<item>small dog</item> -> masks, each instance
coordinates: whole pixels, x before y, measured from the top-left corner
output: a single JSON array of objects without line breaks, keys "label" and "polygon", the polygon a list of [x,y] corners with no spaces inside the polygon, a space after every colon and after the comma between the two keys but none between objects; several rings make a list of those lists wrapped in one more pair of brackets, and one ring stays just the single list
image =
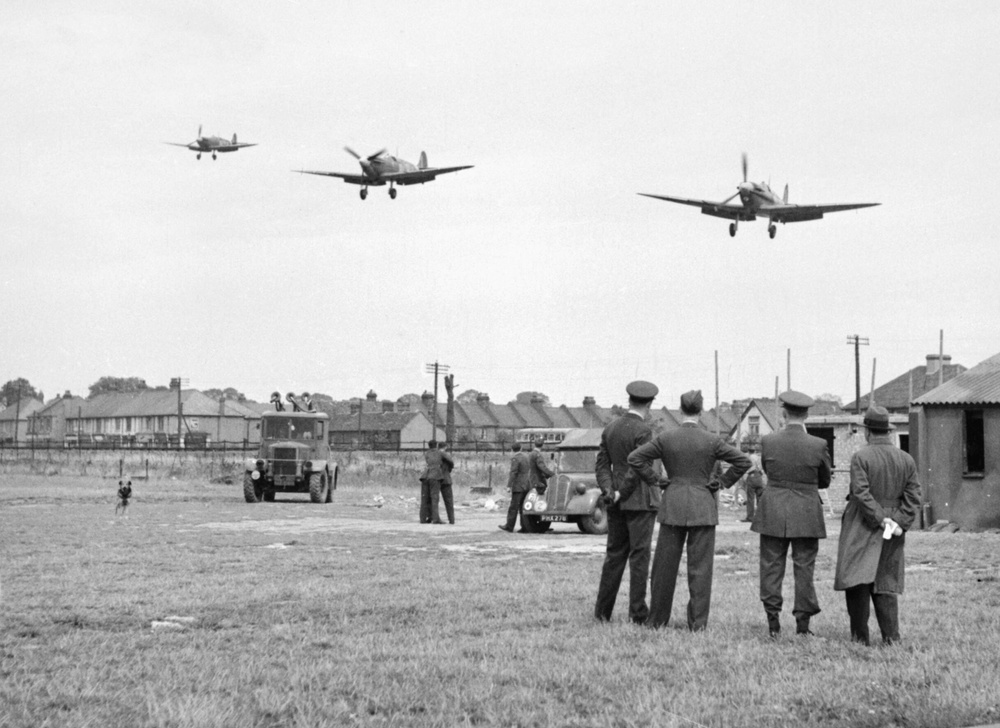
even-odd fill
[{"label": "small dog", "polygon": [[130,479],[126,484],[119,480],[119,487],[117,493],[119,500],[115,510],[116,515],[120,513],[124,515],[129,504],[129,500],[132,494],[132,485]]}]

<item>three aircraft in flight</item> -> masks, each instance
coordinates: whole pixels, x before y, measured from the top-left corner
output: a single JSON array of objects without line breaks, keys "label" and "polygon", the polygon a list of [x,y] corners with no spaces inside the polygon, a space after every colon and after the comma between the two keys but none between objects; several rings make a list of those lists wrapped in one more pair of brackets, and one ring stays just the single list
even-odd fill
[{"label": "three aircraft in flight", "polygon": [[[758,216],[769,218],[768,231],[770,238],[774,238],[777,230],[776,223],[786,223],[822,219],[825,213],[857,209],[879,205],[880,203],[832,204],[795,205],[788,202],[788,185],[786,184],[783,197],[779,198],[765,182],[755,183],[747,180],[747,157],[744,153],[742,159],[743,182],[737,186],[737,192],[721,202],[683,198],[643,193],[638,194],[656,199],[700,207],[703,214],[732,220],[729,228],[730,236],[735,237],[739,221],[753,221]],[[740,198],[741,205],[728,204],[736,197]]]},{"label": "three aircraft in flight", "polygon": [[200,160],[202,153],[211,152],[214,161],[217,153],[235,152],[241,148],[255,146],[255,143],[237,143],[237,134],[233,134],[232,141],[216,136],[212,136],[202,137],[202,126],[199,124],[198,134],[198,138],[193,142],[187,144],[167,142],[164,143],[171,145],[184,147],[192,151],[197,152],[196,158]]},{"label": "three aircraft in flight", "polygon": [[358,160],[361,167],[361,174],[302,170],[292,170],[300,173],[339,178],[346,183],[361,186],[360,197],[363,201],[367,198],[369,186],[382,186],[389,184],[389,197],[395,200],[397,193],[395,185],[423,184],[435,180],[438,175],[469,169],[473,165],[435,168],[428,166],[426,153],[422,151],[417,165],[387,154],[385,148],[366,157],[362,157],[349,147],[344,147],[346,151]]}]

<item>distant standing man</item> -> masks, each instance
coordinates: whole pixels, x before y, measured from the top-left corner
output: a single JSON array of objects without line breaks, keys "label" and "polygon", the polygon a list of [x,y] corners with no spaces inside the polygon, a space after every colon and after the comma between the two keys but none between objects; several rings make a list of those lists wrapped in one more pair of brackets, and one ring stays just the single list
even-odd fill
[{"label": "distant standing man", "polygon": [[544,459],[543,446],[543,440],[539,438],[533,441],[533,449],[529,456],[529,470],[531,486],[541,495],[547,487],[547,480],[554,475],[554,471],[548,467]]},{"label": "distant standing man", "polygon": [[424,452],[425,468],[421,481],[426,484],[426,512],[422,502],[422,518],[426,513],[426,519],[421,522],[440,524],[439,504],[442,482],[444,478],[443,462],[446,456],[450,462],[450,456],[439,450],[437,440],[430,440],[427,445],[428,449]]},{"label": "distant standing man", "polygon": [[627,461],[629,454],[652,438],[652,430],[646,422],[652,402],[659,390],[654,384],[644,381],[632,381],[626,388],[629,400],[629,411],[607,425],[602,434],[595,469],[597,479],[606,507],[608,526],[606,553],[599,585],[594,617],[601,621],[610,621],[619,588],[627,562],[630,568],[629,620],[638,624],[644,624],[650,613],[645,600],[655,516],[660,500],[660,488],[639,481],[635,473],[631,472]]},{"label": "distant standing man", "polygon": [[454,467],[454,461],[448,449],[448,444],[441,441],[438,445],[441,456],[442,464],[442,477],[440,493],[444,504],[449,524],[454,525],[455,523],[454,505],[452,485],[452,471]]},{"label": "distant standing man", "polygon": [[[690,598],[687,607],[687,626],[692,632],[707,628],[710,607],[714,562],[715,532],[718,521],[717,490],[733,486],[750,467],[750,460],[736,448],[726,444],[722,438],[701,428],[698,417],[702,410],[703,398],[699,389],[681,395],[681,409],[685,419],[679,428],[661,434],[629,455],[628,462],[647,485],[658,485],[657,476],[651,464],[656,459],[662,460],[669,482],[663,493],[658,518],[660,528],[652,570],[652,587],[649,622],[654,628],[669,624],[679,566],[686,541],[688,581]],[[725,473],[713,478],[714,469],[719,461],[732,465]]]},{"label": "distant standing man", "polygon": [[512,533],[520,513],[521,521],[521,532],[525,531],[522,510],[525,498],[531,487],[530,466],[528,454],[523,452],[520,443],[514,442],[511,447],[513,455],[511,461],[507,488],[511,494],[506,523],[498,528]]},{"label": "distant standing man", "polygon": [[770,637],[780,635],[780,614],[783,602],[782,589],[788,550],[791,545],[795,587],[793,611],[797,634],[811,635],[809,628],[810,618],[821,611],[815,590],[813,577],[819,542],[826,534],[820,490],[830,487],[831,465],[826,441],[806,433],[805,421],[814,400],[803,393],[790,390],[779,395],[785,429],[764,436],[761,441],[761,459],[767,482],[759,500],[751,530],[760,534],[760,596],[766,613]]},{"label": "distant standing man", "polygon": [[863,423],[866,428],[866,446],[853,455],[850,467],[850,490],[840,533],[834,589],[845,591],[852,640],[869,645],[869,602],[873,603],[883,643],[888,645],[899,641],[898,596],[903,592],[905,532],[913,525],[920,503],[920,486],[913,457],[895,447],[890,434],[892,428],[887,410],[877,405],[866,412]]},{"label": "distant standing man", "polygon": [[751,461],[751,469],[744,477],[746,516],[743,522],[752,523],[755,513],[755,506],[763,490],[764,480],[760,462],[760,456],[756,453],[751,453],[749,457]]}]

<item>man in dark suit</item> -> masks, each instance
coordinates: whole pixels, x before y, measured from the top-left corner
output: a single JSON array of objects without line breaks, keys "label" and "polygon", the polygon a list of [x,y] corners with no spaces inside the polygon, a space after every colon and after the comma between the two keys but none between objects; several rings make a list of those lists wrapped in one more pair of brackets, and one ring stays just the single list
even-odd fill
[{"label": "man in dark suit", "polygon": [[602,434],[595,471],[607,512],[608,526],[606,553],[601,575],[594,616],[601,621],[610,621],[617,594],[627,562],[630,568],[629,620],[642,625],[646,620],[649,612],[645,599],[650,557],[651,543],[660,496],[660,488],[640,482],[630,470],[626,460],[631,452],[652,438],[652,430],[646,422],[652,402],[659,390],[654,384],[643,381],[633,381],[625,388],[629,398],[629,412],[607,424]]},{"label": "man in dark suit", "polygon": [[533,441],[533,449],[529,456],[529,470],[531,486],[540,494],[544,493],[547,486],[548,477],[549,479],[555,472],[547,466],[542,448],[543,446],[543,440],[539,438]]},{"label": "man in dark suit", "polygon": [[455,521],[454,506],[452,483],[452,471],[454,467],[454,462],[449,450],[448,442],[440,442],[438,446],[442,461],[441,467],[442,473],[442,477],[440,491],[444,505],[449,524],[454,525]]},{"label": "man in dark suit", "polygon": [[[511,494],[510,504],[508,509],[506,523],[498,528],[509,532],[513,532],[518,516],[522,511],[523,504],[526,496],[531,487],[530,475],[529,471],[530,465],[528,455],[521,451],[521,444],[516,442],[512,446],[513,455],[511,461],[507,488]],[[524,533],[523,513],[520,531]]]},{"label": "man in dark suit", "polygon": [[905,532],[912,526],[920,506],[920,486],[913,457],[896,447],[890,434],[892,427],[887,409],[877,406],[868,410],[864,417],[867,445],[853,455],[851,462],[850,491],[840,534],[834,589],[845,591],[852,640],[869,645],[869,602],[873,603],[884,645],[899,642],[898,595],[903,592]]},{"label": "man in dark suit", "polygon": [[[687,563],[690,600],[687,607],[687,627],[694,632],[706,628],[709,615],[714,562],[715,528],[718,523],[717,490],[733,486],[750,467],[750,460],[736,448],[726,444],[722,438],[701,428],[698,419],[704,401],[700,391],[690,391],[681,396],[681,408],[684,418],[682,425],[675,430],[663,433],[631,453],[627,460],[647,485],[660,484],[651,462],[660,459],[670,481],[663,492],[658,517],[660,528],[652,570],[652,587],[649,624],[655,628],[669,624],[679,566],[684,547],[687,542]],[[729,463],[731,467],[715,479],[712,475],[719,461]]]},{"label": "man in dark suit", "polygon": [[814,586],[813,577],[819,542],[826,534],[821,498],[818,491],[829,487],[831,476],[830,458],[826,440],[807,434],[805,424],[813,399],[803,393],[790,390],[779,395],[785,428],[761,439],[761,459],[767,482],[758,503],[751,530],[760,534],[760,596],[766,613],[770,636],[777,637],[780,632],[780,614],[782,607],[782,584],[786,566],[788,549],[791,545],[795,587],[793,613],[798,634],[811,635],[809,628],[810,617],[821,612]]}]

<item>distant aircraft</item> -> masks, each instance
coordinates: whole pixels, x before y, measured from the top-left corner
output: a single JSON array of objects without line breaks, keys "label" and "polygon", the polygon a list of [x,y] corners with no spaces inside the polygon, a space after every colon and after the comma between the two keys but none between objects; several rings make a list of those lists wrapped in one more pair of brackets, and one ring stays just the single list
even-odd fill
[{"label": "distant aircraft", "polygon": [[343,148],[357,159],[362,169],[361,174],[300,170],[292,170],[300,173],[341,178],[347,183],[361,185],[360,196],[362,200],[366,200],[369,186],[383,186],[389,184],[389,197],[395,200],[397,193],[394,185],[404,185],[421,184],[433,180],[439,175],[471,168],[473,165],[436,168],[428,167],[426,153],[422,151],[417,165],[387,154],[385,148],[364,158],[348,147]]},{"label": "distant aircraft", "polygon": [[233,135],[232,141],[216,136],[202,137],[202,126],[199,124],[198,137],[194,142],[186,144],[167,142],[165,144],[184,147],[192,151],[197,151],[196,158],[200,160],[202,153],[211,151],[213,160],[216,160],[216,153],[234,152],[244,147],[249,147],[257,145],[256,143],[238,143],[236,134]]},{"label": "distant aircraft", "polygon": [[[721,202],[681,198],[643,193],[638,194],[656,199],[700,207],[703,214],[734,220],[729,227],[730,236],[736,236],[738,221],[754,221],[758,215],[770,218],[768,229],[769,236],[773,239],[776,234],[776,223],[786,223],[822,219],[825,213],[857,209],[879,205],[881,203],[836,204],[816,205],[797,205],[788,203],[788,185],[786,184],[783,197],[779,198],[766,183],[747,182],[747,155],[743,153],[742,160],[743,182],[738,186],[735,194]],[[742,205],[728,205],[736,196],[740,198]]]}]

